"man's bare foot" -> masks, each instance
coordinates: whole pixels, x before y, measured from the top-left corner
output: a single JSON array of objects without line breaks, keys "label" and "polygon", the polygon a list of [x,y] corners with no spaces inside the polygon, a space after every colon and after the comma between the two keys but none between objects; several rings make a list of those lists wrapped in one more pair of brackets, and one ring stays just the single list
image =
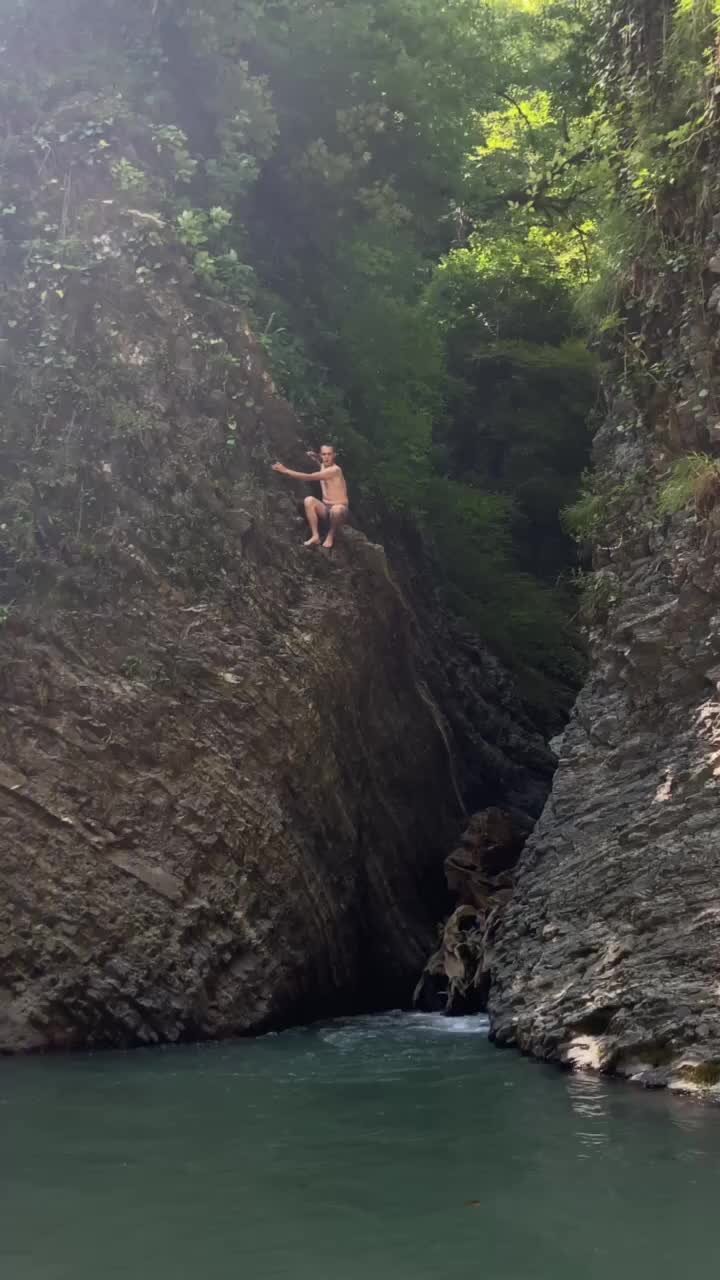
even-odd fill
[{"label": "man's bare foot", "polygon": [[319,535],[314,535],[304,543],[305,546],[310,547],[315,546],[319,546],[321,541]]},{"label": "man's bare foot", "polygon": [[334,538],[332,535],[328,535],[322,545],[324,549],[332,550],[334,546]]}]

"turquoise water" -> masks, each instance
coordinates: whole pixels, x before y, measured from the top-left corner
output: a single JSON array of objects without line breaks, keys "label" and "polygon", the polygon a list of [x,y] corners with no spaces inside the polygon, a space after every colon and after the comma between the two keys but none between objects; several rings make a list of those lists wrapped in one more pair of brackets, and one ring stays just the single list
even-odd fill
[{"label": "turquoise water", "polygon": [[230,1045],[0,1062],[0,1132],[2,1139],[0,1205],[0,1275],[3,1280],[333,1280],[668,1280],[713,1277],[720,1262],[720,1110],[599,1079],[567,1076],[488,1045],[483,1020],[400,1014],[333,1024]]}]

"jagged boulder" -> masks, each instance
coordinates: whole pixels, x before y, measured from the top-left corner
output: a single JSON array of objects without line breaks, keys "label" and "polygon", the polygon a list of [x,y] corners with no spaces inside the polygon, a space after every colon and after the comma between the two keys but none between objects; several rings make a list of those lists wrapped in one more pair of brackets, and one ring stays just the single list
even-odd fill
[{"label": "jagged boulder", "polygon": [[490,973],[486,950],[487,931],[512,896],[513,872],[529,830],[528,815],[509,812],[492,807],[473,816],[459,846],[445,859],[445,873],[449,889],[459,905],[441,930],[440,944],[429,960],[415,989],[414,1002],[417,1007],[454,1014],[478,1012],[486,1007],[490,982]]}]

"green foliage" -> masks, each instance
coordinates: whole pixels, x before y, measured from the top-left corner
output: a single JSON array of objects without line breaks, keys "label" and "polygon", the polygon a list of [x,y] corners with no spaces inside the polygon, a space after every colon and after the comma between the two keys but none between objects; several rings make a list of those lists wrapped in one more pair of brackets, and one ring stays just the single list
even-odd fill
[{"label": "green foliage", "polygon": [[515,671],[522,690],[529,701],[550,715],[566,698],[566,690],[582,678],[583,660],[570,621],[572,594],[561,588],[547,586],[519,568],[513,556],[513,524],[517,510],[508,496],[484,493],[476,488],[449,480],[433,479],[426,490],[427,523],[444,569],[447,597],[460,614],[466,617]]},{"label": "green foliage", "polygon": [[669,476],[660,489],[658,497],[658,510],[661,515],[672,515],[684,509],[693,501],[700,505],[707,504],[710,497],[716,500],[720,490],[720,461],[704,453],[694,452],[680,459],[672,466]]},{"label": "green foliage", "polygon": [[435,436],[451,474],[513,496],[516,505],[515,542],[519,563],[549,579],[555,578],[568,559],[568,549],[558,524],[558,511],[576,489],[589,449],[589,415],[596,393],[596,363],[573,331],[572,297],[548,246],[535,237],[521,241],[505,235],[494,240],[473,238],[467,248],[453,251],[440,264],[426,293],[426,305],[444,339],[450,379],[446,421]]},{"label": "green foliage", "polygon": [[193,248],[198,248],[207,244],[216,234],[224,229],[232,220],[232,213],[221,207],[217,206],[208,211],[197,209],[184,209],[177,217],[178,237],[183,243]]},{"label": "green foliage", "polygon": [[603,498],[600,494],[584,490],[574,503],[563,509],[562,514],[563,523],[567,529],[579,542],[590,541],[601,531],[605,519],[606,507]]},{"label": "green foliage", "polygon": [[648,475],[643,469],[630,473],[622,482],[615,482],[611,477],[585,473],[580,495],[576,501],[563,509],[561,515],[565,528],[579,543],[596,541],[620,522],[625,520],[629,512],[643,496],[648,486]]},{"label": "green foliage", "polygon": [[[693,238],[709,196],[707,154],[716,130],[716,51],[718,12],[714,0],[671,0],[644,16],[644,45],[638,41],[637,14],[627,13],[627,46],[622,57],[611,47],[616,35],[612,22],[599,43],[602,66],[596,97],[603,165],[589,172],[597,226],[593,255],[594,273],[581,301],[584,316],[601,335],[607,314],[620,317],[624,303],[637,308],[644,319],[658,309],[663,275],[670,291],[680,278],[690,285],[698,275],[701,236]],[[637,361],[626,345],[624,357],[630,372]]]},{"label": "green foliage", "polygon": [[207,210],[191,208],[182,209],[177,218],[177,234],[182,243],[194,251],[193,266],[198,279],[206,289],[231,295],[236,301],[247,303],[252,299],[256,291],[256,280],[254,271],[248,264],[241,261],[236,248],[223,246],[226,238],[223,234],[232,222],[232,213],[221,206],[214,206]]},{"label": "green foliage", "polygon": [[174,125],[165,124],[163,125],[152,125],[150,131],[156,153],[161,158],[170,157],[172,178],[179,183],[186,184],[190,182],[197,170],[197,161],[191,155],[188,149],[188,139],[184,131]]},{"label": "green foliage", "polygon": [[[277,383],[303,416],[309,431],[338,441],[364,516],[415,527],[435,549],[441,588],[535,687],[533,697],[566,702],[579,668],[568,620],[576,605],[569,592],[551,586],[569,559],[557,512],[575,494],[588,447],[587,417],[595,394],[595,367],[580,342],[573,310],[578,289],[595,271],[596,223],[585,177],[601,174],[603,124],[590,97],[591,0],[456,0],[440,6],[433,0],[245,0],[155,0],[56,0],[50,16],[40,1],[1,4],[15,69],[0,91],[15,133],[33,130],[40,164],[62,149],[94,194],[109,177],[136,217],[155,219],[148,237],[134,245],[138,289],[147,288],[168,262],[166,228],[174,228],[202,291],[247,309]],[[27,246],[30,279],[45,310],[35,358],[51,361],[55,396],[74,390],[73,351],[63,345],[52,308],[68,307],[73,270],[94,271],[99,253],[90,224],[78,247],[63,249],[63,193],[55,190],[52,219],[20,233],[17,194],[8,186],[0,230]],[[222,379],[234,374],[233,357],[221,345],[194,354]],[[151,438],[153,426],[127,423],[128,438]],[[236,435],[230,420],[223,439],[232,452]]]},{"label": "green foliage", "polygon": [[610,611],[621,600],[620,583],[617,575],[610,570],[600,570],[593,572],[576,571],[573,576],[574,584],[579,594],[580,606],[580,616],[584,624],[591,627],[603,623],[607,618]]},{"label": "green foliage", "polygon": [[112,174],[121,190],[138,192],[145,190],[147,183],[146,174],[125,157],[122,157],[112,165]]},{"label": "green foliage", "polygon": [[[167,264],[166,227],[175,227],[202,292],[247,309],[272,371],[312,432],[338,441],[365,517],[390,511],[434,544],[445,594],[534,685],[537,698],[577,679],[577,655],[568,622],[578,606],[574,592],[554,586],[570,560],[569,535],[586,544],[637,518],[650,486],[646,474],[582,483],[598,374],[585,335],[613,354],[618,379],[631,389],[673,381],[672,356],[660,348],[667,302],[681,286],[704,303],[703,238],[687,232],[713,213],[717,0],[673,0],[636,10],[595,0],[265,0],[54,0],[0,0],[6,58],[0,93],[6,128],[1,144],[0,258],[8,280],[24,280],[4,319],[10,335],[29,334],[26,390],[43,423],[49,404],[103,402],[100,388],[78,388],[75,351],[61,320],[73,312],[73,285],[110,265],[117,247],[96,242],[92,221],[69,230],[65,172],[73,192],[111,193],[128,214],[155,220],[147,236],[127,233],[140,290]],[[674,466],[659,496],[660,513],[712,504],[720,464],[698,453]],[[194,354],[223,380],[235,373],[235,359],[221,342]],[[596,617],[608,604],[604,577],[584,586]],[[40,174],[43,208],[28,208],[27,173]],[[154,427],[118,419],[117,432],[135,441]],[[224,439],[232,451],[235,433],[230,421]],[[60,154],[66,169],[49,177]]]},{"label": "green foliage", "polygon": [[[464,0],[442,8],[427,0],[392,0],[351,6],[324,0],[319,5],[254,6],[247,41],[225,12],[206,27],[203,41],[219,49],[234,28],[247,77],[262,75],[263,103],[273,105],[272,149],[246,146],[249,125],[244,117],[234,194],[226,160],[217,155],[206,161],[206,171],[225,183],[223,198],[247,231],[247,255],[263,285],[253,306],[259,315],[261,338],[279,384],[311,426],[341,443],[356,493],[418,523],[435,545],[447,594],[514,663],[530,668],[542,650],[545,676],[551,667],[554,634],[564,679],[577,677],[577,657],[567,636],[572,600],[535,580],[534,573],[553,581],[570,554],[556,514],[576,489],[588,450],[587,416],[595,394],[595,368],[574,333],[573,296],[578,280],[587,276],[591,229],[586,212],[571,211],[557,230],[544,220],[549,199],[572,192],[574,168],[591,130],[580,122],[570,142],[562,139],[574,88],[567,89],[567,69],[580,25],[568,5],[551,18],[538,7]],[[543,184],[543,167],[554,171],[540,215],[530,200],[513,212],[491,192]],[[530,131],[507,96],[529,105]],[[583,81],[584,67],[572,65],[575,86]],[[467,241],[452,250],[456,232]]]}]

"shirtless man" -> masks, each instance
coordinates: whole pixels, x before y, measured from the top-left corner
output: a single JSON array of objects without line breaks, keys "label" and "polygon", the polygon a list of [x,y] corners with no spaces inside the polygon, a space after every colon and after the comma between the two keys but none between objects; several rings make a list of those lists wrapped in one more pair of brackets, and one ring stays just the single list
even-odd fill
[{"label": "shirtless man", "polygon": [[308,455],[321,469],[312,473],[302,473],[289,469],[277,461],[272,470],[291,479],[321,483],[322,501],[308,495],[304,501],[306,517],[312,533],[305,546],[319,546],[321,542],[319,527],[320,520],[329,521],[329,530],[322,546],[330,551],[333,547],[338,530],[349,516],[349,498],[345,479],[341,468],[336,462],[336,451],[331,445],[323,445],[319,455],[310,451]]}]

